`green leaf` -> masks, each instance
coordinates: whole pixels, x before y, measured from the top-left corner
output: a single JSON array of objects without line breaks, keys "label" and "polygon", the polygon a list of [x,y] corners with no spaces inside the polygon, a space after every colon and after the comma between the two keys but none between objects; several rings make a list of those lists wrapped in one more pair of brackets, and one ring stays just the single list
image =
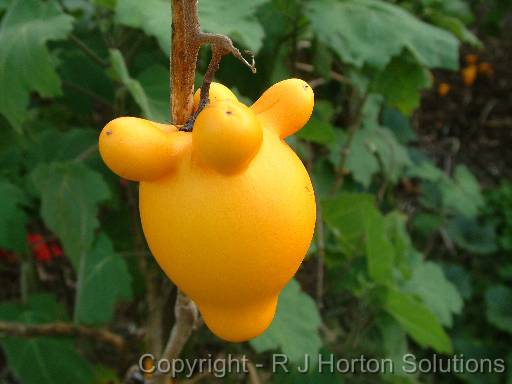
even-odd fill
[{"label": "green leaf", "polygon": [[0,248],[6,250],[22,253],[26,250],[26,226],[28,218],[22,207],[27,204],[27,198],[24,191],[20,189],[6,180],[0,180],[0,229]]},{"label": "green leaf", "polygon": [[350,255],[360,253],[364,248],[368,213],[375,211],[374,200],[373,195],[361,194],[341,194],[334,198],[325,199],[322,203],[322,207],[324,220],[331,230],[342,247],[345,254]]},{"label": "green leaf", "polygon": [[382,94],[386,99],[388,105],[396,108],[405,115],[409,116],[420,106],[421,91],[432,86],[432,77],[429,71],[410,58],[409,55],[401,55],[393,58],[386,68],[378,74],[372,85],[372,91]]},{"label": "green leaf", "polygon": [[296,136],[304,140],[320,144],[327,144],[332,143],[336,139],[333,126],[329,123],[313,116],[304,128],[297,132]]},{"label": "green leaf", "polygon": [[439,27],[449,31],[459,38],[463,42],[467,43],[476,47],[483,47],[483,45],[476,35],[473,34],[464,24],[459,18],[452,16],[446,14],[441,12],[436,11],[432,11],[430,15],[430,21],[435,25]]},{"label": "green leaf", "polygon": [[72,28],[72,18],[61,12],[56,2],[52,0],[43,2],[39,0],[14,0],[10,4],[0,26],[0,113],[4,115],[15,128],[19,128],[25,117],[31,91],[35,91],[43,97],[53,97],[59,95],[61,91],[59,78],[54,68],[54,63],[46,47],[47,42],[65,38]]},{"label": "green leaf", "polygon": [[407,144],[412,141],[417,139],[417,136],[411,125],[410,120],[396,109],[392,108],[384,108],[382,115],[382,121],[383,125],[391,130],[397,139],[401,144]]},{"label": "green leaf", "polygon": [[384,218],[378,210],[374,209],[367,212],[366,221],[366,252],[369,276],[376,282],[381,283],[392,283],[393,279],[393,273],[394,249],[392,244],[387,236]]},{"label": "green leaf", "polygon": [[395,264],[399,269],[404,277],[409,277],[411,272],[410,270],[410,266],[416,256],[417,252],[412,244],[412,242],[407,229],[407,223],[408,217],[404,214],[398,211],[393,211],[384,216],[387,236],[392,244],[394,251]]},{"label": "green leaf", "polygon": [[[290,368],[290,372],[286,373],[282,372],[278,372],[277,374],[273,375],[271,383],[276,384],[342,384],[343,380],[339,374],[328,372],[328,369],[324,368],[323,372],[319,372],[319,367],[313,367],[309,366],[310,372],[306,373],[297,372],[297,368]],[[329,357],[325,357],[326,361]]]},{"label": "green leaf", "polygon": [[512,334],[512,289],[503,285],[495,285],[488,289],[485,294],[486,308],[486,313],[488,321],[497,328],[506,332]]},{"label": "green leaf", "polygon": [[[9,337],[0,339],[0,343],[6,353],[9,367],[18,379],[25,384],[66,384],[70,383],[83,384],[90,384],[93,377],[93,370],[89,363],[75,351],[74,342],[69,339],[48,337],[44,336],[27,339],[20,339]],[[33,295],[28,298],[26,307],[12,302],[0,304],[0,320],[11,321],[34,324],[65,320],[64,308],[57,303],[55,297],[48,295]]]},{"label": "green leaf", "polygon": [[[77,49],[67,49],[60,54],[61,64],[59,70],[60,75],[64,85],[64,95],[60,100],[75,113],[87,116],[92,112],[97,105],[106,106],[114,105],[114,84],[103,67],[99,65],[83,52]],[[95,41],[91,39],[91,41],[83,41],[86,44],[94,46]]]},{"label": "green leaf", "polygon": [[225,0],[199,2],[199,13],[202,29],[208,32],[223,34],[229,36],[233,39],[254,52],[258,52],[263,45],[264,31],[256,16],[256,10],[270,0],[237,1]]},{"label": "green leaf", "polygon": [[410,159],[406,150],[396,139],[392,132],[384,127],[374,126],[360,128],[354,136],[350,153],[347,160],[347,167],[352,173],[353,178],[367,188],[370,184],[373,176],[382,167],[384,172],[391,181],[396,182],[410,164]]},{"label": "green leaf", "polygon": [[311,356],[317,354],[322,344],[320,337],[318,333],[318,329],[321,324],[321,319],[315,303],[311,297],[301,291],[300,285],[293,279],[283,290],[280,296],[277,312],[273,322],[264,334],[250,341],[251,346],[258,352],[279,349],[288,356],[291,362],[298,362],[303,361],[305,353]]},{"label": "green leaf", "polygon": [[386,356],[387,357],[392,359],[396,368],[395,374],[404,374],[403,369],[403,356],[408,353],[408,348],[406,334],[397,322],[387,314],[383,313],[377,320],[377,325],[382,338],[382,346]]},{"label": "green leaf", "polygon": [[83,258],[80,264],[80,270],[78,274],[77,292],[76,292],[74,320],[78,323],[97,324],[103,324],[111,320],[113,315],[116,302],[122,299],[129,299],[131,296],[131,279],[125,262],[122,257],[115,253],[111,241],[104,235],[100,235],[94,247]]},{"label": "green leaf", "polygon": [[422,301],[436,316],[442,325],[451,327],[453,323],[453,315],[461,313],[463,305],[463,301],[457,289],[445,276],[441,266],[432,262],[419,262],[413,269],[411,279],[404,285],[403,289],[419,297]]},{"label": "green leaf", "polygon": [[114,10],[117,2],[117,0],[92,0],[93,3],[97,5],[102,6],[108,9],[113,10]]},{"label": "green leaf", "polygon": [[446,231],[450,239],[454,241],[461,248],[476,254],[489,254],[495,252],[497,249],[497,241],[496,234],[493,227],[490,223],[481,223],[477,220],[472,218],[468,218],[464,216],[457,216],[449,221],[446,227]]},{"label": "green leaf", "polygon": [[[122,53],[116,49],[112,49],[110,52],[112,67],[115,75],[129,91],[133,98],[140,107],[145,118],[163,123],[169,121],[169,112],[164,114],[163,110],[161,97],[163,94],[163,88],[164,84],[168,89],[168,74],[162,70],[161,67],[153,68],[148,69],[148,73],[144,72],[141,76],[149,91],[153,98],[150,97],[138,80],[132,78],[129,73]],[[157,84],[160,80],[161,85]],[[168,98],[166,103],[169,103]]]},{"label": "green leaf", "polygon": [[92,129],[73,129],[63,132],[53,129],[46,129],[35,134],[27,152],[27,166],[30,168],[36,168],[40,163],[63,162],[70,160],[80,159],[81,156],[85,156],[90,153],[99,158],[99,153],[97,149],[98,145],[98,134],[96,130]]},{"label": "green leaf", "polygon": [[[270,0],[257,0],[249,2],[234,2],[230,0],[199,1],[199,13],[201,26],[204,31],[228,35],[234,40],[255,52],[259,51],[263,43],[264,31],[256,16],[257,9]],[[161,48],[167,55],[170,51],[171,39],[171,32],[169,24],[171,17],[170,1],[164,0],[147,0],[143,1],[135,0],[117,0],[116,17],[118,22],[124,25],[144,30],[147,34],[156,38]]]},{"label": "green leaf", "polygon": [[443,268],[446,276],[457,288],[461,296],[465,300],[470,300],[473,294],[473,282],[472,275],[466,269],[459,265],[455,264],[443,264]]},{"label": "green leaf", "polygon": [[455,169],[452,183],[441,184],[441,188],[443,203],[446,207],[451,209],[469,218],[477,216],[480,209],[484,205],[484,201],[478,181],[468,169],[468,168],[462,165],[458,165]]},{"label": "green leaf", "polygon": [[417,61],[428,68],[439,68],[458,69],[458,40],[451,34],[441,29],[434,27],[419,20],[400,7],[386,2],[375,0],[316,0],[306,3],[306,15],[310,19],[313,30],[319,40],[333,49],[345,63],[361,67],[365,64],[382,69],[390,62],[392,57],[397,55],[405,49],[410,52]]},{"label": "green leaf", "polygon": [[171,11],[171,2],[164,0],[117,0],[115,12],[115,17],[117,22],[126,26],[142,29],[148,35],[156,38],[163,52],[169,55],[171,42],[171,34],[170,21],[172,20]]},{"label": "green leaf", "polygon": [[379,163],[372,150],[368,146],[368,141],[367,139],[371,134],[368,129],[361,128],[354,134],[346,164],[347,169],[350,170],[351,174],[354,179],[365,187],[369,186],[373,177],[379,170]]},{"label": "green leaf", "polygon": [[62,241],[64,249],[69,257],[76,271],[79,271],[80,261],[88,251],[93,243],[94,233],[99,224],[97,217],[98,204],[109,198],[110,192],[101,175],[80,163],[70,162],[66,163],[53,163],[49,165],[41,165],[32,172],[31,177],[37,190],[41,197],[41,215],[46,224]]},{"label": "green leaf", "polygon": [[383,304],[384,309],[399,322],[402,328],[422,347],[433,347],[437,352],[444,353],[451,353],[452,349],[451,340],[441,326],[436,317],[427,307],[408,294],[399,291],[395,289],[388,289],[385,294],[385,298]]},{"label": "green leaf", "polygon": [[165,122],[169,121],[170,111],[170,105],[169,70],[160,65],[156,65],[148,68],[137,77],[138,82],[140,83],[145,93],[148,100],[148,118],[160,122]]}]

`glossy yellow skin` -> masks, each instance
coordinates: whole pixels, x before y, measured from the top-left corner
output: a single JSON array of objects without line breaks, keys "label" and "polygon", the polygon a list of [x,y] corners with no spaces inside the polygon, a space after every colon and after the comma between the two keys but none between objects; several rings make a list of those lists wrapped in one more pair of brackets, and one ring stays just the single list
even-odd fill
[{"label": "glossy yellow skin", "polygon": [[211,91],[213,101],[200,114],[191,133],[178,132],[176,128],[129,118],[117,119],[107,125],[100,136],[100,152],[107,165],[122,177],[140,181],[140,207],[143,229],[151,251],[166,274],[178,287],[196,302],[207,326],[220,338],[235,342],[249,340],[261,334],[270,324],[274,316],[279,293],[296,272],[306,253],[313,235],[315,219],[315,199],[312,185],[304,165],[283,139],[303,126],[311,116],[314,100],[312,89],[302,80],[292,79],[273,85],[250,109],[232,98],[215,95],[216,86]]}]

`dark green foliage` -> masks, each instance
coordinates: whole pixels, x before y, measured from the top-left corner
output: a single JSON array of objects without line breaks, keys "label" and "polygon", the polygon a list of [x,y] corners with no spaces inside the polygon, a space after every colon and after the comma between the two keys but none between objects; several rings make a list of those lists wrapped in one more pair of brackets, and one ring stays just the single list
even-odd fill
[{"label": "dark green foliage", "polygon": [[[247,344],[232,346],[212,338],[205,330],[196,331],[186,353],[193,358],[212,352],[218,356],[234,352],[248,355],[253,362],[269,362],[271,351],[286,353],[292,365],[302,362],[305,354],[351,358],[363,355],[398,362],[408,353],[429,357],[433,353],[507,359],[512,363],[512,184],[505,183],[484,193],[478,179],[465,164],[456,164],[449,173],[438,167],[418,145],[413,119],[424,92],[433,85],[433,70],[457,71],[460,44],[482,45],[470,28],[483,1],[285,0],[199,0],[201,21],[205,31],[228,34],[240,48],[254,50],[259,71],[254,75],[233,58],[225,58],[217,77],[248,103],[277,80],[298,76],[314,84],[317,105],[309,124],[288,141],[310,169],[319,203],[320,221],[303,269],[283,291],[274,323],[265,334]],[[119,180],[102,165],[97,149],[97,135],[105,122],[122,115],[143,116],[163,123],[169,120],[168,54],[170,46],[170,8],[168,0],[0,0],[0,284],[1,288],[0,320],[34,324],[61,321],[115,329],[124,335],[133,327],[146,328],[147,307],[142,294],[146,288],[134,254],[142,252],[152,269],[154,265],[139,234],[135,186]],[[116,382],[147,348],[139,339],[132,340],[131,353],[112,359],[92,340],[46,337],[25,339],[0,336],[9,371],[23,384]],[[260,372],[271,383],[456,383],[512,383],[512,376],[408,374],[398,367],[394,373],[371,375],[292,374]],[[62,247],[65,255],[46,265],[26,238],[35,233]],[[508,2],[495,0],[488,3],[484,28],[499,31]],[[322,254],[325,273],[322,298],[316,296],[318,254]],[[201,51],[198,79],[206,69],[208,55]],[[241,382],[240,375],[232,375],[220,382]],[[46,270],[59,276],[48,284]],[[3,263],[16,273],[4,276]]]}]

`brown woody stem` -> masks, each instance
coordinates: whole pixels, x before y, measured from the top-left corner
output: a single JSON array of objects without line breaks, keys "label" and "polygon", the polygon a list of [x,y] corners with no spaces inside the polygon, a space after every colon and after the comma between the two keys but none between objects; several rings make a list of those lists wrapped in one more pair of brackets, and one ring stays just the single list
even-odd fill
[{"label": "brown woody stem", "polygon": [[[255,72],[254,60],[250,63],[246,60],[228,37],[222,35],[203,33],[200,29],[197,0],[172,0],[172,47],[170,60],[171,64],[171,122],[177,126],[183,126],[183,130],[191,131],[196,117],[202,108],[208,103],[209,89],[223,56],[231,53],[245,63]],[[199,321],[199,313],[196,305],[182,292],[178,291],[175,307],[175,322],[161,357],[170,360],[177,358],[181,353],[193,330]],[[212,45],[212,58],[205,76],[201,90],[200,108],[196,114],[193,113],[193,99],[196,64],[200,47],[205,44]],[[169,375],[155,375],[154,383],[166,383]]]},{"label": "brown woody stem", "polygon": [[30,324],[11,322],[0,322],[0,337],[2,333],[8,336],[23,337],[28,338],[42,336],[61,336],[91,338],[108,344],[120,350],[124,349],[125,345],[125,340],[119,335],[105,329],[99,329],[62,322],[43,324]]}]

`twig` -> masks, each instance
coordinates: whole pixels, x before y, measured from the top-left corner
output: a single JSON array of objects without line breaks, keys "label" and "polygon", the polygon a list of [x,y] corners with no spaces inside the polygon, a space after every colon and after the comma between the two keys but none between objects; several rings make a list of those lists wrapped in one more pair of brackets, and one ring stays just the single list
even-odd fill
[{"label": "twig", "polygon": [[200,32],[197,37],[201,45],[211,45],[212,49],[212,56],[206,73],[204,77],[203,81],[198,109],[183,127],[181,130],[191,132],[196,119],[199,114],[209,102],[209,91],[215,75],[219,68],[222,57],[229,54],[233,54],[238,59],[251,69],[251,70],[255,75],[256,71],[255,62],[253,54],[249,52],[251,56],[251,64],[246,60],[238,49],[233,45],[232,40],[228,37],[223,35],[206,33]]},{"label": "twig", "polygon": [[107,67],[109,66],[108,62],[99,57],[94,51],[90,48],[79,38],[75,35],[71,33],[69,36],[70,40],[81,50],[94,62],[99,65],[103,67]]},{"label": "twig", "polygon": [[323,308],[324,280],[325,264],[325,238],[323,216],[321,206],[317,200],[316,236],[317,256],[317,260],[316,293],[316,299],[318,308],[321,309]]},{"label": "twig", "polygon": [[62,322],[43,324],[28,324],[13,322],[0,322],[0,334],[4,334],[8,336],[22,337],[55,336],[62,336],[90,338],[106,343],[120,350],[125,349],[125,340],[119,335],[105,329],[98,329],[85,326]]},{"label": "twig", "polygon": [[[332,70],[329,73],[330,77],[336,81],[341,82],[339,83],[347,84],[351,85],[352,83],[350,80],[341,74]],[[314,67],[313,65],[308,63],[296,62],[295,65],[296,68],[302,71],[310,73],[314,72]],[[326,79],[318,79],[316,80],[317,86],[321,85],[328,81],[324,80]]]},{"label": "twig", "polygon": [[175,307],[175,323],[173,327],[168,342],[162,355],[162,359],[166,359],[171,361],[179,356],[199,319],[199,313],[197,307],[193,301],[192,301],[180,291],[178,291]]},{"label": "twig", "polygon": [[131,219],[132,231],[134,234],[134,241],[135,253],[139,269],[144,277],[146,287],[145,296],[148,307],[148,314],[146,330],[146,336],[149,349],[156,357],[162,350],[163,330],[163,315],[164,303],[161,299],[162,296],[158,285],[158,277],[155,271],[147,261],[146,254],[139,221],[138,204],[132,186],[128,185],[126,189],[127,198],[131,211]]},{"label": "twig", "polygon": [[183,130],[191,131],[194,123],[189,121],[190,118],[195,119],[197,113],[193,115],[193,95],[196,64],[199,50],[202,45],[212,45],[212,57],[201,90],[201,98],[199,111],[208,103],[209,87],[218,68],[222,57],[228,54],[232,54],[250,68],[255,74],[254,56],[250,64],[234,45],[229,37],[222,35],[201,32],[197,7],[197,0],[172,0],[173,24],[172,50],[171,57],[171,114],[173,124],[180,126],[187,124]]},{"label": "twig", "polygon": [[261,381],[259,376],[257,370],[256,366],[250,361],[248,361],[247,365],[249,376],[249,383],[252,384],[261,384]]},{"label": "twig", "polygon": [[[200,106],[204,107],[208,102],[209,88],[223,56],[230,53],[246,64],[255,72],[254,61],[250,63],[246,60],[228,37],[215,34],[203,33],[200,29],[197,0],[172,0],[172,45],[170,63],[171,61],[171,120],[174,125],[180,126],[186,130],[192,130],[194,117],[193,110],[193,99],[196,64],[200,47],[205,44],[212,45],[212,58],[202,86]],[[199,314],[196,304],[183,293],[178,291],[175,307],[175,322],[165,347],[161,355],[162,359],[172,360],[180,355],[194,328],[199,322]],[[169,374],[154,375],[154,383],[166,383],[173,372]],[[188,123],[192,118],[192,123]]]}]

